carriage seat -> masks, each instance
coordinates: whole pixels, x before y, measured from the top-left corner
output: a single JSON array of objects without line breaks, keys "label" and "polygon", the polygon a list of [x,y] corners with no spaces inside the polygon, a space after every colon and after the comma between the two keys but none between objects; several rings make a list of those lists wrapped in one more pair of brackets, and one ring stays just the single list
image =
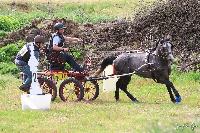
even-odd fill
[{"label": "carriage seat", "polygon": [[50,63],[49,68],[51,70],[55,70],[64,71],[65,69],[65,64],[61,63]]}]

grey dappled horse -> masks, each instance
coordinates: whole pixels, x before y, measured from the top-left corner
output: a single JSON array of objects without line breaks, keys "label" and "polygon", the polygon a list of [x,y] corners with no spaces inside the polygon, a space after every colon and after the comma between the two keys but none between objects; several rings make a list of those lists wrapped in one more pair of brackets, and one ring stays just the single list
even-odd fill
[{"label": "grey dappled horse", "polygon": [[[106,58],[102,61],[100,69],[97,70],[94,75],[97,76],[106,68],[106,66],[114,64],[113,65],[115,70],[115,74],[119,75],[129,73],[135,72],[135,74],[145,78],[150,78],[157,82],[158,83],[165,84],[169,93],[171,100],[173,103],[177,103],[181,102],[181,97],[171,81],[169,80],[169,76],[171,72],[171,65],[174,58],[172,54],[173,45],[171,43],[168,39],[164,39],[166,40],[159,41],[156,45],[156,47],[149,52],[133,53],[123,53],[116,57],[114,56],[110,56]],[[116,84],[115,99],[119,101],[119,89],[123,90],[132,101],[137,102],[139,101],[131,94],[127,91],[127,86],[129,83],[131,79],[131,75],[127,75],[129,76],[124,76],[119,78]]]}]

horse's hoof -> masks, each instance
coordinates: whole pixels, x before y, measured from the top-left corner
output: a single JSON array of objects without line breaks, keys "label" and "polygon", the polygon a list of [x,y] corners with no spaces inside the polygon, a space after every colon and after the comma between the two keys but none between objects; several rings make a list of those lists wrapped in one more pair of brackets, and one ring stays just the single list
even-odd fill
[{"label": "horse's hoof", "polygon": [[140,102],[136,99],[137,100],[133,100],[134,103],[138,103]]},{"label": "horse's hoof", "polygon": [[118,99],[116,99],[116,102],[120,102],[120,100]]},{"label": "horse's hoof", "polygon": [[176,96],[175,100],[176,102],[174,103],[180,103],[182,99],[181,100],[181,96]]}]

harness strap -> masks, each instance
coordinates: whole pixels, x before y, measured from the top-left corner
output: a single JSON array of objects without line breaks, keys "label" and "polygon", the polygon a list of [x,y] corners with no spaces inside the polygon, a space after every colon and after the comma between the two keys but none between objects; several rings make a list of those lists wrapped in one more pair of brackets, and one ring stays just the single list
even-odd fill
[{"label": "harness strap", "polygon": [[153,71],[155,70],[151,67],[152,65],[152,63],[150,61],[150,56],[152,55],[152,51],[151,53],[150,51],[147,57],[147,64],[148,62],[147,66],[148,64],[148,69],[149,69],[153,80],[156,82],[158,82]]}]

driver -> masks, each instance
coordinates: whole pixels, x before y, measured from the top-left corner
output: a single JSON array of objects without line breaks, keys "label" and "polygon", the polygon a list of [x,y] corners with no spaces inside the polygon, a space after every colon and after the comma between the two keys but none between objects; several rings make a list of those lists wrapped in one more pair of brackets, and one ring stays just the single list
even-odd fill
[{"label": "driver", "polygon": [[81,39],[73,37],[67,37],[63,35],[65,27],[64,26],[62,23],[56,23],[54,26],[55,33],[54,33],[50,39],[50,44],[48,50],[49,50],[48,59],[50,62],[50,69],[53,70],[64,70],[64,65],[66,62],[76,71],[82,72],[84,69],[78,64],[77,63],[72,56],[68,54],[69,50],[69,48],[63,48],[65,40],[66,41],[68,41],[72,43],[77,42],[83,41]]}]

